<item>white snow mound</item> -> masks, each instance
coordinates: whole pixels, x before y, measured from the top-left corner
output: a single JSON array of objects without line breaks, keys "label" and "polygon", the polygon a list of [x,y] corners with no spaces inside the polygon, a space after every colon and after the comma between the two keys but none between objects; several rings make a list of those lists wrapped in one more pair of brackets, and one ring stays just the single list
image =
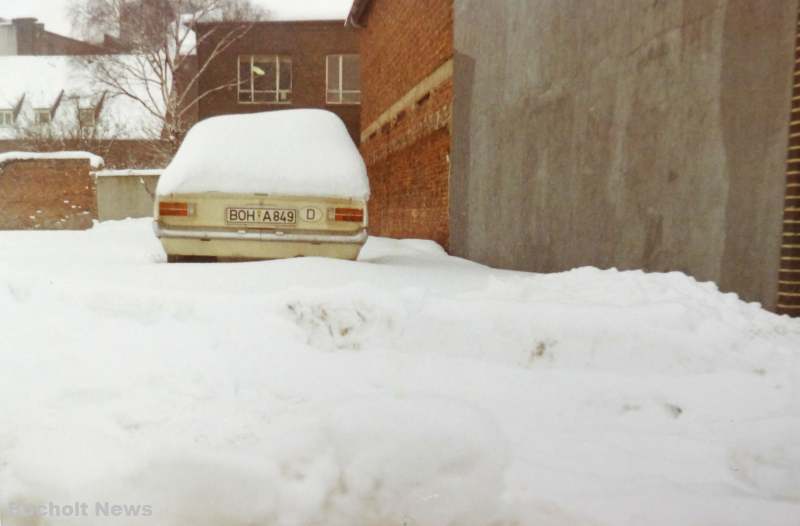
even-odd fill
[{"label": "white snow mound", "polygon": [[[497,270],[448,255],[433,242],[370,237],[357,262],[310,257],[249,263],[168,265],[148,219],[101,223],[87,231],[0,232],[0,520],[3,526],[746,526],[797,526],[800,515],[800,320],[777,316],[682,274],[584,268],[548,275]],[[118,516],[106,515],[107,506],[117,506]]]},{"label": "white snow mound", "polygon": [[241,193],[264,193],[276,195],[337,197],[369,199],[369,186],[365,165],[344,124],[338,116],[328,111],[312,109],[300,109],[215,117],[200,122],[191,129],[175,157],[162,176],[157,189],[158,195],[210,192]]}]

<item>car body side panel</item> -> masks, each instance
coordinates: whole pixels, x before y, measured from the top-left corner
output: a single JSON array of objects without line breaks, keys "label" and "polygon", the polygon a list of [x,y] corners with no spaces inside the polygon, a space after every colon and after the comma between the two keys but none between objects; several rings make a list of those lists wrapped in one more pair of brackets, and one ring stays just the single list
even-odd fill
[{"label": "car body side panel", "polygon": [[183,238],[161,238],[166,253],[170,255],[214,257],[220,259],[242,260],[287,258],[304,256],[327,257],[356,260],[363,245],[360,244],[324,243],[310,243],[289,241],[273,242],[218,239],[210,240]]}]

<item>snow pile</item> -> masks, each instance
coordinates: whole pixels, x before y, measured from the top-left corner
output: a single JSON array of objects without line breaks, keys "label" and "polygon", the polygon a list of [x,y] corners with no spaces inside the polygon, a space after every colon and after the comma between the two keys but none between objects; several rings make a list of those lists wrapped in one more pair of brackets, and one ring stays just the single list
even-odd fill
[{"label": "snow pile", "polygon": [[54,160],[77,159],[85,159],[89,161],[92,169],[99,169],[104,165],[104,161],[101,157],[89,152],[79,151],[60,151],[58,152],[46,152],[42,153],[34,152],[9,152],[0,154],[0,167],[7,163],[15,161],[34,160]]},{"label": "snow pile", "polygon": [[287,195],[306,195],[368,199],[369,187],[365,165],[344,124],[336,114],[324,110],[300,109],[214,117],[200,122],[191,129],[174,158],[161,177],[157,191],[158,195],[201,192],[260,193]]},{"label": "snow pile", "polygon": [[[147,220],[103,223],[86,232],[2,232],[0,238],[0,505],[3,526],[67,524],[86,526],[108,524],[107,505],[122,506],[114,524],[197,524],[486,526],[491,525],[796,525],[800,512],[800,321],[778,317],[679,273],[653,274],[582,269],[550,276],[496,270],[448,256],[435,243],[370,238],[358,263],[314,258],[242,264],[168,265]],[[22,517],[19,509],[58,509],[85,502],[87,515]]]}]

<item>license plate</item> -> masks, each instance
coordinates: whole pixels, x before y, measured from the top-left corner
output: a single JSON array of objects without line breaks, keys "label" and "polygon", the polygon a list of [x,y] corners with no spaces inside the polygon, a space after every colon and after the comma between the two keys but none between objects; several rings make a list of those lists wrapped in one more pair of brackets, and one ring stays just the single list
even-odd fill
[{"label": "license plate", "polygon": [[245,208],[226,208],[225,213],[226,223],[230,224],[247,225],[291,225],[296,223],[297,217],[297,209],[269,208],[263,208],[247,207]]}]

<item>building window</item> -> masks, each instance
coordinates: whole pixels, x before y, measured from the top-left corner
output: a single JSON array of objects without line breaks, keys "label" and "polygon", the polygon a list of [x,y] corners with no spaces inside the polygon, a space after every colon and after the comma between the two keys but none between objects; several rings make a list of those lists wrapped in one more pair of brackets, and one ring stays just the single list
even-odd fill
[{"label": "building window", "polygon": [[0,127],[12,127],[14,124],[14,114],[13,110],[0,110]]},{"label": "building window", "polygon": [[331,55],[326,57],[326,84],[327,88],[326,97],[327,104],[360,104],[361,97],[360,84],[360,63],[358,55]]},{"label": "building window", "polygon": [[34,121],[36,125],[45,125],[51,123],[51,113],[49,109],[36,109],[34,115],[35,119]]},{"label": "building window", "polygon": [[244,55],[238,57],[238,103],[273,103],[286,104],[291,103],[292,95],[292,61],[289,57],[274,55]]},{"label": "building window", "polygon": [[94,108],[80,108],[78,111],[78,118],[81,129],[93,128],[96,124],[95,119],[95,112]]}]

